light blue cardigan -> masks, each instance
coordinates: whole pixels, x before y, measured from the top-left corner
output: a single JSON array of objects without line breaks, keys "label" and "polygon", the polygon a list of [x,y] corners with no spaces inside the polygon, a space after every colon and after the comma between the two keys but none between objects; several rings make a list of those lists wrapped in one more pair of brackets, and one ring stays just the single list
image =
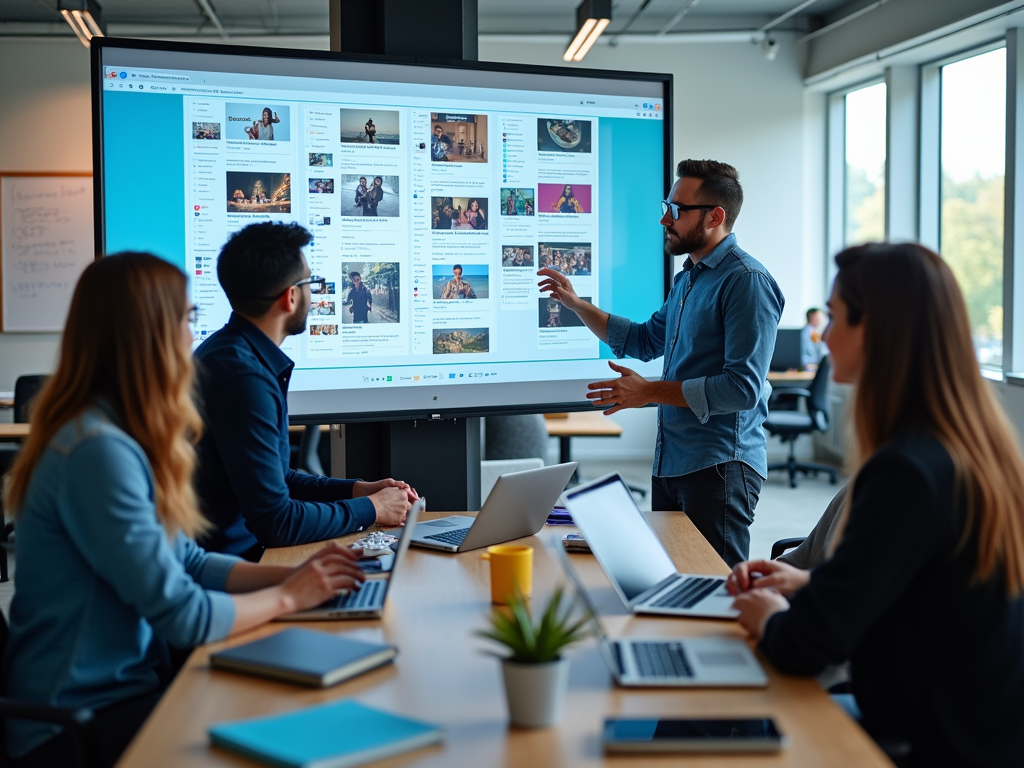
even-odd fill
[{"label": "light blue cardigan", "polygon": [[[166,644],[189,647],[226,638],[235,620],[234,603],[223,591],[229,570],[239,561],[236,557],[207,553],[180,533],[170,539],[156,517],[154,480],[150,465],[139,444],[119,428],[105,410],[97,406],[60,428],[34,470],[17,522],[17,553],[16,588],[10,615],[10,637],[3,662],[7,696],[51,705],[99,707],[156,690],[162,684],[161,669],[167,662]],[[8,752],[13,756],[23,755],[60,731],[57,726],[25,721],[8,721]]]}]

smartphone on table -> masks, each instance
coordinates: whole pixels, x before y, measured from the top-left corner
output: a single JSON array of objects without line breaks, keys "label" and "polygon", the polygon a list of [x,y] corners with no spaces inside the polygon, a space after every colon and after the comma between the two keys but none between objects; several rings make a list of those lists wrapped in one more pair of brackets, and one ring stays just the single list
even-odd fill
[{"label": "smartphone on table", "polygon": [[727,719],[615,718],[605,719],[603,738],[605,752],[778,752],[786,745],[787,740],[771,718]]}]

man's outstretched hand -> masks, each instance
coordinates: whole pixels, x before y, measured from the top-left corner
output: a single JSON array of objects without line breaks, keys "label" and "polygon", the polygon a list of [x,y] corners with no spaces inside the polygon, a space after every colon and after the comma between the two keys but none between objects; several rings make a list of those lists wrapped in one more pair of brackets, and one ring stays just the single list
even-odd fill
[{"label": "man's outstretched hand", "polygon": [[598,382],[589,384],[587,398],[591,400],[594,406],[605,408],[604,415],[610,415],[627,408],[637,408],[645,406],[652,401],[650,394],[650,382],[631,369],[609,361],[610,368],[622,376],[617,379]]}]

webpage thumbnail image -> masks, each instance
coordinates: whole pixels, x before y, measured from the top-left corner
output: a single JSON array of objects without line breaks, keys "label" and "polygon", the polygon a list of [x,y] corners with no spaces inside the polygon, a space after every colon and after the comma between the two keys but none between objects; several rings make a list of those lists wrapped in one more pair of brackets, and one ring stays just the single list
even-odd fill
[{"label": "webpage thumbnail image", "polygon": [[243,172],[228,171],[226,175],[227,205],[227,213],[291,213],[291,173]]},{"label": "webpage thumbnail image", "polygon": [[333,167],[333,154],[329,153],[308,153],[308,163],[309,167]]},{"label": "webpage thumbnail image", "polygon": [[502,246],[502,267],[533,267],[535,263],[534,258],[534,247],[531,245],[523,245],[519,246]]},{"label": "webpage thumbnail image", "polygon": [[500,191],[501,213],[507,216],[533,216],[535,212],[535,197],[533,188],[512,188],[502,187]]},{"label": "webpage thumbnail image", "polygon": [[250,103],[230,103],[226,104],[226,140],[290,141],[290,107],[282,105]]},{"label": "webpage thumbnail image", "polygon": [[399,195],[400,191],[400,181],[398,175],[343,174],[340,181],[341,195],[341,216],[359,216],[398,217],[400,213]]},{"label": "webpage thumbnail image", "polygon": [[482,231],[488,229],[488,199],[483,197],[432,197],[431,201],[432,217],[432,230],[473,230]]},{"label": "webpage thumbnail image", "polygon": [[214,122],[192,122],[192,138],[195,140],[221,140],[221,124]]},{"label": "webpage thumbnail image", "polygon": [[356,261],[345,260],[342,264],[342,291],[344,298],[341,320],[343,324],[391,324],[400,322],[400,266],[398,262],[384,262],[364,260]]},{"label": "webpage thumbnail image", "polygon": [[567,276],[587,276],[592,274],[591,243],[560,243],[542,243],[538,244],[539,258],[539,268],[551,268]]},{"label": "webpage thumbnail image", "polygon": [[591,153],[591,121],[559,118],[539,118],[537,122],[538,150],[542,152],[560,152]]},{"label": "webpage thumbnail image", "polygon": [[[548,298],[540,298],[538,302],[538,328],[584,327],[584,323],[574,311],[565,308],[558,300]],[[592,297],[586,296],[580,296],[582,300],[592,304]]]},{"label": "webpage thumbnail image", "polygon": [[473,299],[489,299],[489,269],[487,264],[442,264],[432,264],[432,284],[433,300],[450,301]]},{"label": "webpage thumbnail image", "polygon": [[482,163],[487,161],[487,116],[482,114],[431,112],[431,160],[435,162],[465,162]]},{"label": "webpage thumbnail image", "polygon": [[432,354],[461,354],[484,353],[489,352],[489,329],[485,327],[479,328],[432,328]]},{"label": "webpage thumbnail image", "polygon": [[342,108],[340,112],[340,143],[400,145],[400,127],[399,112],[372,108],[360,109],[350,109]]},{"label": "webpage thumbnail image", "polygon": [[538,183],[538,202],[540,213],[567,213],[583,214],[592,212],[591,185],[581,184],[558,184]]}]

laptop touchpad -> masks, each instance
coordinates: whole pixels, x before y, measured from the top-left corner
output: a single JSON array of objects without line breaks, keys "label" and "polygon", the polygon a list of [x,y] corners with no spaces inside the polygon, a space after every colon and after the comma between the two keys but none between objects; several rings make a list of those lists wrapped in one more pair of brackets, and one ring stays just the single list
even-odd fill
[{"label": "laptop touchpad", "polygon": [[459,526],[463,525],[460,522],[448,519],[433,520],[435,521],[418,522],[417,526],[451,527]]}]

